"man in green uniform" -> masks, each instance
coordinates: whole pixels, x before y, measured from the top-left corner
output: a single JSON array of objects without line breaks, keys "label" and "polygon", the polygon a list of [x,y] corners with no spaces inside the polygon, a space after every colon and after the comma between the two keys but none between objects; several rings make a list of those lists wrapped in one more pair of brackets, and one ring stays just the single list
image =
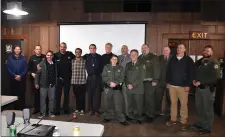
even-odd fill
[{"label": "man in green uniform", "polygon": [[163,49],[163,55],[160,55],[158,58],[158,59],[160,66],[160,78],[158,86],[156,90],[156,105],[155,103],[156,111],[156,116],[159,116],[161,113],[162,107],[162,103],[163,97],[165,94],[165,99],[166,107],[165,114],[167,118],[167,121],[170,117],[170,97],[168,88],[166,86],[166,74],[168,62],[170,58],[170,48],[167,46],[166,45]]},{"label": "man in green uniform", "polygon": [[209,45],[204,48],[203,57],[203,58],[199,60],[195,63],[196,69],[195,74],[195,78],[193,82],[193,84],[196,88],[195,100],[197,112],[197,121],[190,127],[201,134],[208,134],[211,132],[214,116],[214,100],[215,96],[214,87],[219,77],[219,65],[217,61],[212,57],[213,53],[213,49],[211,45]]},{"label": "man in green uniform", "polygon": [[157,56],[151,53],[150,52],[149,46],[147,44],[143,44],[145,45],[142,45],[142,56],[141,54],[138,58],[138,61],[145,66],[146,70],[146,71],[143,82],[144,84],[144,93],[145,99],[144,97],[145,107],[145,113],[147,117],[147,121],[151,123],[155,117],[155,92],[158,81],[160,77],[160,72],[159,65],[158,61]]},{"label": "man in green uniform", "polygon": [[127,88],[126,92],[127,97],[128,113],[128,119],[131,120],[135,120],[137,123],[142,124],[143,122],[142,114],[143,112],[143,97],[144,91],[143,82],[145,71],[145,66],[141,64],[140,63],[137,58],[138,58],[138,52],[136,49],[132,49],[130,53],[132,62],[127,63],[125,70],[125,83]]},{"label": "man in green uniform", "polygon": [[117,120],[118,120],[120,124],[124,125],[128,125],[128,124],[125,119],[125,117],[123,113],[123,102],[122,85],[124,81],[124,70],[122,66],[118,65],[117,66],[118,58],[116,55],[112,55],[111,60],[111,64],[109,64],[105,65],[103,71],[102,75],[102,79],[104,84],[104,95],[105,111],[103,115],[104,121],[104,122],[108,122],[113,119],[114,115],[113,113],[115,112],[116,114]]}]

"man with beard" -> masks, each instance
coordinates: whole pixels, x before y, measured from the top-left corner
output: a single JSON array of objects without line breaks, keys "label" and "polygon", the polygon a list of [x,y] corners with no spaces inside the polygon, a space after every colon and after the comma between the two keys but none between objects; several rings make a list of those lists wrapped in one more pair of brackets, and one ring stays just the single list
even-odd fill
[{"label": "man with beard", "polygon": [[62,92],[62,87],[64,90],[64,101],[63,106],[64,112],[65,114],[69,114],[69,93],[71,84],[72,70],[72,63],[71,63],[74,58],[75,60],[75,55],[71,52],[70,51],[66,51],[67,47],[66,43],[64,42],[63,41],[60,45],[60,51],[56,53],[55,52],[54,58],[56,62],[57,66],[58,76],[57,80],[58,79],[56,91],[56,115],[60,115],[61,98]]},{"label": "man with beard", "polygon": [[14,109],[18,110],[22,110],[26,107],[25,104],[25,95],[26,79],[27,65],[25,57],[20,53],[22,53],[22,49],[21,46],[17,45],[15,45],[14,49],[14,53],[8,57],[7,63],[7,67],[6,65],[10,78],[10,95],[19,97],[18,98],[18,99],[14,104]]},{"label": "man with beard", "polygon": [[211,132],[214,116],[214,109],[215,91],[214,86],[219,78],[219,71],[220,71],[219,67],[219,63],[212,57],[213,53],[213,49],[211,45],[207,45],[209,46],[205,46],[203,53],[203,58],[202,58],[195,63],[195,73],[194,77],[193,84],[196,88],[195,99],[196,108],[197,112],[197,121],[190,128],[194,129],[201,134],[208,134]]},{"label": "man with beard", "polygon": [[143,44],[145,45],[142,45],[142,55],[139,56],[138,59],[139,62],[144,65],[146,71],[143,83],[144,83],[144,93],[145,109],[145,113],[147,118],[147,122],[149,122],[151,123],[155,117],[155,92],[158,81],[160,77],[160,72],[157,56],[151,53],[150,52],[149,46],[147,44]]}]

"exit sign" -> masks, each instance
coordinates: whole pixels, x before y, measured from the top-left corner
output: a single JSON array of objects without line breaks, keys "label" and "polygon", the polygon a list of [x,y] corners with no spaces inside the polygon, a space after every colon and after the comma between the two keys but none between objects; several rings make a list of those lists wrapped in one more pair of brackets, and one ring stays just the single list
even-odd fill
[{"label": "exit sign", "polygon": [[194,31],[190,31],[189,34],[189,38],[192,39],[209,39],[209,34],[205,32]]}]

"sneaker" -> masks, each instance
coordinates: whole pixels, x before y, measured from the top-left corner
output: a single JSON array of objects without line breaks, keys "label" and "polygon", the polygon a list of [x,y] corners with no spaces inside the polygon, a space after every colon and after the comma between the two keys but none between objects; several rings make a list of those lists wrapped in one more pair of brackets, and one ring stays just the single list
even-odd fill
[{"label": "sneaker", "polygon": [[37,117],[40,119],[41,119],[47,115],[43,113],[44,114],[41,114]]},{"label": "sneaker", "polygon": [[76,109],[75,113],[79,113],[78,109],[77,111]]},{"label": "sneaker", "polygon": [[171,120],[170,120],[166,122],[166,126],[172,126],[176,124],[176,122]]},{"label": "sneaker", "polygon": [[54,117],[56,116],[52,113],[49,113],[49,116],[53,118]]},{"label": "sneaker", "polygon": [[80,112],[80,115],[84,115],[84,111],[82,109]]}]

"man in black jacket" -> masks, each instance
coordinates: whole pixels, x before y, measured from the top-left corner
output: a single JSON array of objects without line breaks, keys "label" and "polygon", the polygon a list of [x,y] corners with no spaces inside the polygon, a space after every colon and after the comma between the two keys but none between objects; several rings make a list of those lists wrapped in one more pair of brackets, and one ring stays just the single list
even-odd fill
[{"label": "man in black jacket", "polygon": [[90,54],[85,55],[86,62],[85,63],[85,67],[87,71],[88,75],[87,82],[88,100],[89,107],[90,113],[90,115],[94,115],[99,116],[99,111],[101,99],[101,87],[102,83],[101,76],[103,68],[102,58],[101,55],[97,54],[96,51],[96,45],[94,44],[92,44],[89,46]]},{"label": "man in black jacket", "polygon": [[184,44],[179,44],[177,48],[177,55],[172,57],[169,62],[168,64],[166,80],[167,84],[167,88],[169,88],[171,103],[171,118],[166,124],[167,126],[171,126],[176,124],[177,116],[177,99],[181,100],[180,101],[181,107],[180,112],[181,116],[180,120],[181,124],[181,130],[186,130],[187,126],[188,110],[188,96],[190,87],[192,83],[193,79],[194,62],[193,61],[189,56],[185,55],[185,53],[186,49]]},{"label": "man in black jacket", "polygon": [[57,64],[58,70],[58,84],[56,90],[56,115],[60,115],[60,106],[61,102],[62,88],[64,88],[64,101],[63,106],[64,112],[65,114],[69,114],[69,94],[71,83],[71,79],[72,73],[71,66],[72,68],[71,62],[74,58],[75,60],[75,56],[72,52],[66,51],[67,47],[66,43],[62,42],[60,45],[60,51],[56,53],[55,52],[54,58]]},{"label": "man in black jacket", "polygon": [[34,106],[35,110],[34,110],[33,114],[35,114],[39,112],[40,112],[40,90],[35,88],[34,81],[34,79],[36,74],[37,68],[37,66],[41,61],[45,59],[45,55],[44,54],[43,55],[41,51],[41,47],[40,45],[36,45],[34,50],[35,54],[30,57],[28,64],[28,71],[30,75],[30,79],[32,84],[32,91],[34,95]]},{"label": "man in black jacket", "polygon": [[102,61],[103,67],[108,64],[110,64],[110,60],[111,58],[114,54],[112,52],[112,44],[110,43],[106,43],[105,45],[105,49],[106,53],[102,55]]}]

